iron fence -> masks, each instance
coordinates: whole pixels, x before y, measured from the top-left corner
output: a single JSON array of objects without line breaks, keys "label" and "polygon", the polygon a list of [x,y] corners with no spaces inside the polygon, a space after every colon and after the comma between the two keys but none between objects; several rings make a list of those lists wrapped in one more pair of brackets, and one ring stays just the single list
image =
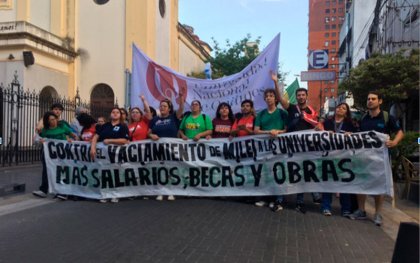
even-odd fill
[{"label": "iron fence", "polygon": [[60,118],[70,123],[75,119],[75,114],[76,108],[80,106],[84,107],[96,117],[101,116],[108,116],[110,111],[109,108],[97,107],[86,102],[81,102],[77,94],[76,98],[41,96],[39,92],[33,91],[24,91],[20,85],[16,75],[14,79],[6,88],[2,83],[0,86],[0,108],[2,112],[0,118],[0,166],[7,166],[18,165],[24,163],[34,163],[40,161],[41,145],[34,143],[35,128],[45,112],[49,111],[52,103],[61,103],[64,109]]}]

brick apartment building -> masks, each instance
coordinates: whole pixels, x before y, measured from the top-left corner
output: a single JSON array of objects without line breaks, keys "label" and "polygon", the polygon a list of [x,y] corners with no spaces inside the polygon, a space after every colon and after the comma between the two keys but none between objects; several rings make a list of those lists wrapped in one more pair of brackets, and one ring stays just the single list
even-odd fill
[{"label": "brick apartment building", "polygon": [[336,71],[336,79],[329,81],[308,81],[309,103],[318,111],[322,112],[321,110],[327,98],[336,97],[338,90],[339,60],[338,54],[340,29],[345,20],[346,4],[347,0],[309,0],[309,22],[308,57],[312,50],[326,50],[328,53],[328,64],[325,68],[319,69],[315,69],[308,64],[308,71]]}]

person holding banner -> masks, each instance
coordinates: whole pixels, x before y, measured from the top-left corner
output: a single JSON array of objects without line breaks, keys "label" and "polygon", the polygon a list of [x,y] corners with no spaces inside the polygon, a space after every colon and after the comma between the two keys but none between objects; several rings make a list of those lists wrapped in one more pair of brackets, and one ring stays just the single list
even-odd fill
[{"label": "person holding banner", "polygon": [[148,102],[146,101],[144,96],[140,96],[141,101],[142,100],[144,107],[144,116],[141,110],[137,107],[134,107],[130,109],[130,124],[128,125],[129,133],[129,140],[132,141],[137,141],[146,139],[148,136],[149,127],[149,123],[152,118],[152,115],[149,106]]},{"label": "person holding banner", "polygon": [[[40,137],[39,142],[43,143],[45,141],[44,138],[60,140],[66,140],[71,142],[70,137],[76,140],[78,139],[77,135],[71,130],[68,124],[67,125],[62,122],[60,122],[58,116],[53,112],[46,112],[43,117],[43,127],[40,133]],[[41,183],[39,190],[31,192],[36,196],[43,198],[47,197],[48,189],[48,178],[46,164],[43,150],[41,154],[42,166],[43,166],[42,171],[42,176]],[[66,200],[68,196],[56,194],[59,199]]]},{"label": "person holding banner", "polygon": [[[266,134],[274,137],[282,133],[286,132],[286,120],[287,116],[285,112],[277,107],[277,103],[276,94],[274,89],[266,89],[264,92],[264,99],[268,107],[260,112],[259,112],[255,120],[255,125],[254,130],[255,134]],[[277,196],[275,202],[270,202],[269,207],[275,212],[283,210],[283,203],[284,197],[282,194],[281,196]],[[260,207],[264,206],[268,203],[264,200],[260,200],[255,203],[255,205]]]},{"label": "person holding banner", "polygon": [[[386,111],[382,111],[380,107],[383,102],[382,94],[376,91],[369,91],[367,99],[367,106],[368,112],[360,119],[360,131],[372,131],[372,130],[390,135],[391,134],[396,134],[393,140],[389,139],[386,143],[387,148],[391,148],[397,146],[404,136],[403,132],[397,120]],[[367,219],[365,208],[366,195],[362,194],[357,194],[358,208],[354,213],[350,215],[350,219]],[[373,220],[377,226],[382,226],[382,218],[381,213],[384,197],[383,195],[374,195],[375,203],[375,212]]]},{"label": "person holding banner", "polygon": [[[356,132],[356,128],[353,125],[350,108],[347,103],[341,103],[335,107],[335,113],[333,117],[325,120],[323,124],[319,126],[320,130],[324,130],[337,133],[351,133]],[[351,213],[351,195],[344,193],[340,193],[341,214],[345,217],[349,217]],[[321,209],[322,213],[326,216],[332,216],[331,209],[332,197],[332,193],[322,193],[322,200]]]},{"label": "person holding banner", "polygon": [[[129,133],[127,125],[123,123],[121,111],[118,107],[114,107],[111,112],[110,118],[110,122],[108,122],[101,126],[97,126],[96,133],[93,138],[91,143],[91,147],[90,154],[93,161],[96,156],[96,146],[97,142],[102,142],[107,145],[108,144],[112,144],[121,145],[125,144],[129,142],[128,137],[128,133]],[[118,198],[112,198],[111,202],[115,203],[119,201]],[[102,199],[99,201],[104,203],[109,200]]]},{"label": "person holding banner", "polygon": [[[173,104],[169,99],[165,99],[160,102],[159,111],[160,109],[160,116],[156,116],[151,120],[148,133],[148,137],[154,141],[156,141],[162,138],[178,138],[178,127],[183,115],[184,106],[184,102],[182,94],[179,94],[180,100],[179,107],[176,113],[174,113]],[[169,195],[167,200],[172,201],[176,199],[173,195]],[[163,195],[156,196],[156,200],[161,201],[163,200]]]},{"label": "person holding banner", "polygon": [[185,115],[181,123],[179,130],[179,134],[181,138],[185,140],[190,139],[197,141],[203,138],[209,139],[212,134],[213,130],[213,125],[211,119],[207,116],[200,111],[202,111],[201,102],[197,100],[193,100],[191,103],[191,113]]},{"label": "person holding banner", "polygon": [[[317,113],[312,107],[307,104],[307,100],[308,94],[306,89],[302,88],[297,89],[296,92],[297,105],[291,103],[282,96],[278,83],[278,78],[276,72],[271,72],[271,77],[275,85],[276,95],[282,106],[288,113],[287,132],[291,132],[304,130],[313,129],[318,125]],[[301,194],[297,194],[296,206],[296,210],[302,213],[307,213],[304,204],[304,193],[299,193]],[[314,203],[319,204],[321,203],[321,198],[319,193],[314,192],[312,195]]]},{"label": "person holding banner", "polygon": [[224,102],[223,102],[218,105],[218,107],[216,111],[216,118],[214,118],[212,122],[213,126],[213,132],[212,137],[215,138],[227,138],[230,136],[233,124],[235,120],[234,117],[231,107],[228,103]]},{"label": "person holding banner", "polygon": [[148,137],[153,140],[156,141],[162,138],[178,138],[178,130],[179,124],[182,119],[184,107],[184,100],[181,99],[178,110],[174,114],[173,104],[169,99],[165,99],[160,102],[159,110],[160,112],[160,116],[155,116],[151,121],[149,126]]},{"label": "person holding banner", "polygon": [[255,114],[253,106],[253,101],[249,100],[244,100],[241,104],[241,113],[237,115],[236,119],[232,127],[231,133],[231,137],[237,136],[239,137],[246,136],[254,134],[254,126]]}]

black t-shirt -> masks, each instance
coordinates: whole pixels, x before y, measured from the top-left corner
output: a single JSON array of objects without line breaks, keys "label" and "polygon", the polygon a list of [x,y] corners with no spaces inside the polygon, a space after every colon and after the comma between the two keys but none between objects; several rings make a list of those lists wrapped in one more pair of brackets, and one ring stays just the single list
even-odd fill
[{"label": "black t-shirt", "polygon": [[[313,126],[307,122],[303,119],[303,116],[299,111],[296,104],[289,104],[289,108],[287,110],[288,114],[287,131],[289,132],[313,129]],[[300,110],[312,115],[312,111],[308,107],[304,108],[306,109]]]},{"label": "black t-shirt", "polygon": [[96,133],[100,136],[99,137],[98,141],[100,142],[106,139],[127,139],[129,138],[128,133],[128,128],[126,124],[119,124],[114,126],[110,123],[112,122],[108,122],[102,125],[97,125],[96,129]]},{"label": "black t-shirt", "polygon": [[397,120],[392,116],[388,114],[388,118],[389,118],[388,122],[386,125],[383,111],[379,111],[381,112],[375,117],[371,117],[368,112],[361,120],[360,123],[360,130],[363,131],[372,131],[370,130],[376,131],[382,133],[389,134],[398,132],[401,128]]},{"label": "black t-shirt", "polygon": [[326,119],[323,125],[324,125],[324,129],[327,131],[333,131],[337,133],[352,132],[356,132],[356,129],[353,124],[352,121],[347,121],[343,120],[343,121],[339,123],[335,122],[334,118],[328,118],[330,119]]}]

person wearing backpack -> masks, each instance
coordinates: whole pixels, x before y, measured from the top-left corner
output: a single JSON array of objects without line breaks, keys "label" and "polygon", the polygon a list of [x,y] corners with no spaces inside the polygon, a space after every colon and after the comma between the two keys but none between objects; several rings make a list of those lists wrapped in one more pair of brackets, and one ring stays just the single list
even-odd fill
[{"label": "person wearing backpack", "polygon": [[[306,89],[302,88],[298,88],[295,93],[296,95],[297,104],[292,104],[282,96],[278,83],[277,73],[272,72],[271,77],[274,82],[275,86],[276,94],[282,106],[288,113],[287,132],[291,132],[314,129],[318,125],[317,112],[309,105],[307,103],[308,94]],[[296,211],[306,214],[306,209],[304,205],[304,193],[298,193],[296,197]],[[321,195],[316,192],[312,192],[313,201],[316,205],[321,203]]]},{"label": "person wearing backpack", "polygon": [[200,111],[202,111],[201,102],[197,100],[193,100],[191,104],[191,113],[185,115],[180,125],[179,132],[179,137],[185,140],[191,139],[197,141],[203,138],[210,139],[213,132],[213,125],[211,119],[207,116]]},{"label": "person wearing backpack", "polygon": [[[376,91],[369,91],[367,99],[367,106],[368,112],[364,115],[360,121],[360,131],[375,131],[387,134],[395,134],[394,139],[388,139],[385,145],[389,148],[397,146],[404,136],[403,132],[397,120],[387,112],[380,109],[380,107],[383,102],[382,94]],[[354,213],[349,216],[352,220],[356,219],[360,220],[367,219],[365,208],[366,194],[357,194],[358,208]],[[377,226],[382,226],[382,218],[381,213],[384,197],[383,195],[374,195],[375,203],[375,212],[373,220]]]}]

